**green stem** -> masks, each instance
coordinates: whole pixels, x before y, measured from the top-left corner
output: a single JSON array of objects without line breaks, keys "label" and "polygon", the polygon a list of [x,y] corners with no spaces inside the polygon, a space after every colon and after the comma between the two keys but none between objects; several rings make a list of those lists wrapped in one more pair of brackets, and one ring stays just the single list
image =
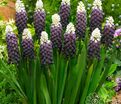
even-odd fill
[{"label": "green stem", "polygon": [[86,81],[84,90],[80,100],[80,103],[78,104],[84,104],[87,94],[90,82],[92,73],[93,71],[93,63],[89,69]]}]

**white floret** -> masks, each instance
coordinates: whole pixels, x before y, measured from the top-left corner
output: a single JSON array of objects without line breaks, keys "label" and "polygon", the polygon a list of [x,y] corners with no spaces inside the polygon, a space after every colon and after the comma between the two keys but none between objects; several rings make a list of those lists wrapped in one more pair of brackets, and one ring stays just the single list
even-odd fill
[{"label": "white floret", "polygon": [[56,25],[60,24],[60,16],[58,14],[54,14],[53,16],[52,14],[52,22],[55,26]]},{"label": "white floret", "polygon": [[75,31],[75,28],[73,24],[73,23],[70,22],[67,26],[66,31],[66,33],[73,33],[74,35]]},{"label": "white floret", "polygon": [[85,6],[81,0],[78,4],[77,8],[77,12],[86,12],[85,7]]},{"label": "white floret", "polygon": [[50,43],[50,40],[48,40],[48,35],[46,31],[44,31],[41,33],[41,37],[40,40],[41,44],[48,43]]},{"label": "white floret", "polygon": [[94,41],[96,43],[100,41],[101,39],[101,34],[99,29],[97,27],[92,33],[90,40]]},{"label": "white floret", "polygon": [[32,39],[31,33],[30,33],[29,29],[26,28],[23,30],[22,39]]},{"label": "white floret", "polygon": [[98,9],[102,10],[102,1],[100,0],[95,0],[93,3],[93,9]]}]

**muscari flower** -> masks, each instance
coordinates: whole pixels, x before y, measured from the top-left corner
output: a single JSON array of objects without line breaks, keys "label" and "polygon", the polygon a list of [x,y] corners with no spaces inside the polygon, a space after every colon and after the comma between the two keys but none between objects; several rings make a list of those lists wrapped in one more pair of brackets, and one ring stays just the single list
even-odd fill
[{"label": "muscari flower", "polygon": [[16,9],[15,22],[18,29],[19,34],[21,34],[23,31],[27,26],[27,15],[23,2],[21,0],[17,0],[15,5],[16,7]]},{"label": "muscari flower", "polygon": [[53,48],[58,48],[60,51],[62,47],[62,26],[60,22],[60,16],[58,14],[54,14],[52,17],[52,22],[50,32],[51,30],[50,34],[51,32],[51,40]]},{"label": "muscari flower", "polygon": [[102,43],[103,43],[108,47],[110,47],[112,44],[114,36],[115,30],[114,22],[113,17],[108,17],[103,31],[102,39]]},{"label": "muscari flower", "polygon": [[89,58],[92,58],[90,59],[95,58],[100,59],[100,46],[101,34],[99,29],[97,28],[92,32],[90,40],[88,47],[88,54]]},{"label": "muscari flower", "polygon": [[27,58],[32,59],[34,58],[34,46],[32,37],[30,32],[27,28],[25,29],[24,30],[22,36],[22,43],[21,41],[22,47],[22,52],[23,58]]},{"label": "muscari flower", "polygon": [[86,12],[85,7],[82,1],[80,1],[78,6],[77,7],[76,21],[76,33],[77,37],[82,38],[86,37],[85,36],[86,26]]},{"label": "muscari flower", "polygon": [[20,56],[19,51],[17,38],[15,34],[14,35],[13,30],[11,26],[9,25],[7,26],[6,27],[6,37],[7,47],[8,57],[8,61],[9,63],[18,64],[20,59]]},{"label": "muscari flower", "polygon": [[116,85],[115,90],[117,93],[120,89],[121,91],[121,78],[116,78],[117,87]]},{"label": "muscari flower", "polygon": [[64,35],[64,40],[62,52],[63,52],[64,56],[68,58],[69,57],[73,57],[76,53],[76,39],[75,28],[73,24],[74,23],[69,23],[67,26],[66,31]]},{"label": "muscari flower", "polygon": [[90,26],[90,31],[92,32],[94,29],[99,28],[101,31],[102,20],[103,22],[103,17],[102,4],[101,0],[95,0],[93,3],[92,12],[91,13]]},{"label": "muscari flower", "polygon": [[61,20],[62,27],[64,28],[68,25],[69,21],[70,11],[70,0],[62,0],[59,13]]},{"label": "muscari flower", "polygon": [[45,11],[43,8],[43,4],[42,0],[38,0],[36,4],[36,8],[34,14],[34,25],[37,37],[40,38],[42,30],[43,32],[45,28],[45,20],[46,16]]},{"label": "muscari flower", "polygon": [[50,40],[48,40],[48,35],[44,30],[41,34],[40,43],[40,56],[41,64],[45,65],[46,64],[52,64],[53,62],[53,53],[52,44]]}]

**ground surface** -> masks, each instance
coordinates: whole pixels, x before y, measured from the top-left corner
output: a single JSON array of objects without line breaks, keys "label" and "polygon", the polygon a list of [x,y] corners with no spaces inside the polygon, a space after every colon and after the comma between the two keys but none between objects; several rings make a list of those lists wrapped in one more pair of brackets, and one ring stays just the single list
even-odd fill
[{"label": "ground surface", "polygon": [[[13,1],[9,0],[6,6],[0,6],[0,18],[1,16],[3,20],[7,20],[11,18],[14,18],[15,12],[15,3]],[[1,0],[0,0],[1,3],[3,1]]]},{"label": "ground surface", "polygon": [[111,104],[121,104],[121,91],[117,93],[117,94],[113,99]]}]

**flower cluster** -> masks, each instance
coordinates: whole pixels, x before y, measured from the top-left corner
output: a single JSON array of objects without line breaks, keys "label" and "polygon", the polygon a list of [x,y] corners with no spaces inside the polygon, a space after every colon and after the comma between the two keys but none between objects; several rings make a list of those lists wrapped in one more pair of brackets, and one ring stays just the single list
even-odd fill
[{"label": "flower cluster", "polygon": [[[77,8],[76,17],[76,21],[75,28],[73,23],[69,23],[70,9],[70,0],[62,0],[60,7],[59,13],[52,15],[52,23],[50,29],[50,41],[48,38],[48,34],[44,31],[45,29],[45,25],[46,13],[43,7],[43,3],[42,0],[38,0],[36,4],[36,6],[34,14],[34,20],[33,22],[37,38],[40,39],[40,55],[41,63],[44,64],[52,64],[53,62],[53,49],[56,49],[61,53],[67,58],[72,57],[76,55],[76,39],[84,39],[86,31],[86,26],[87,22],[85,5],[84,5],[82,1],[79,2]],[[102,31],[101,27],[103,19],[102,3],[101,0],[94,0],[91,14],[90,25],[91,34],[90,39],[88,46],[88,54],[89,58],[95,58],[100,59],[100,47],[101,43],[105,44],[108,47],[112,45],[114,31],[115,31],[114,21],[112,17],[109,17],[106,22],[103,32]],[[17,0],[16,5],[16,24],[19,33],[22,33],[22,39],[21,43],[22,47],[22,57],[25,58],[34,59],[35,56],[34,51],[34,45],[32,37],[30,31],[26,28],[27,26],[27,17],[25,8],[23,2],[19,0]],[[11,31],[13,30],[9,30],[7,37],[8,51],[10,59],[11,61],[12,59],[16,60],[16,64],[18,62],[19,58],[19,54],[17,40],[16,36]],[[15,54],[10,55],[11,54],[9,51],[13,51],[13,48],[9,48],[9,42],[11,46],[11,44],[13,44],[9,39],[10,36],[13,36],[15,41],[14,46],[15,44],[16,53],[18,57],[16,59],[13,58],[14,55]],[[63,36],[63,30],[66,26],[66,30],[64,34]]]}]

